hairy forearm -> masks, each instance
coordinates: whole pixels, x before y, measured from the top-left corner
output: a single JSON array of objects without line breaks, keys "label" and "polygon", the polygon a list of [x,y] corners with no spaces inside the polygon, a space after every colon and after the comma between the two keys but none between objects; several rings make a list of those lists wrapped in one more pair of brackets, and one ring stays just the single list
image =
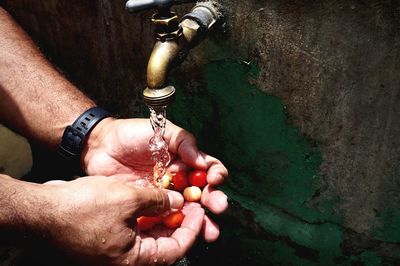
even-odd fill
[{"label": "hairy forearm", "polygon": [[43,227],[42,224],[48,219],[44,217],[46,212],[50,210],[49,205],[45,191],[41,187],[41,185],[17,180],[5,175],[0,175],[0,229],[9,229],[22,232],[37,231]]},{"label": "hairy forearm", "polygon": [[0,8],[0,119],[7,125],[23,135],[49,147],[55,149],[59,143],[65,127],[73,122],[81,113],[95,104],[60,74],[46,59],[28,36],[13,20],[4,9]]}]

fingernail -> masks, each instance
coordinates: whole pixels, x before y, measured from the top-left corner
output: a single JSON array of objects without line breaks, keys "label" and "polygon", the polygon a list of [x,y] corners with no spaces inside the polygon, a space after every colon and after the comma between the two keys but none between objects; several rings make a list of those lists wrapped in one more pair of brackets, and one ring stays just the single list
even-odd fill
[{"label": "fingernail", "polygon": [[176,211],[182,209],[184,202],[183,195],[178,192],[172,191],[168,190],[170,191],[167,191],[168,196],[170,205],[171,211]]}]

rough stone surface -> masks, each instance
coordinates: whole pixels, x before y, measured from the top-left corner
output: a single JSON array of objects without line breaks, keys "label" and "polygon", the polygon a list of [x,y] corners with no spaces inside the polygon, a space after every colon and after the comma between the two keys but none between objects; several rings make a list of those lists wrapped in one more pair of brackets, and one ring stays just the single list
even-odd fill
[{"label": "rough stone surface", "polygon": [[310,138],[319,142],[323,156],[322,172],[326,175],[328,185],[325,192],[334,194],[340,197],[342,201],[339,207],[343,213],[345,225],[359,232],[367,232],[375,226],[381,226],[376,218],[376,212],[389,202],[399,204],[397,193],[390,192],[399,189],[397,179],[400,159],[399,146],[400,125],[396,121],[400,114],[400,79],[398,75],[400,36],[398,32],[400,21],[399,5],[392,1],[347,2],[333,1],[324,1],[313,4],[298,0],[296,4],[284,2],[278,3],[257,1],[254,5],[237,4],[233,13],[240,14],[239,10],[248,9],[244,14],[257,10],[257,15],[252,16],[248,24],[267,25],[255,31],[246,30],[256,42],[256,46],[248,60],[257,60],[263,71],[256,83],[260,89],[283,98],[293,122]]}]

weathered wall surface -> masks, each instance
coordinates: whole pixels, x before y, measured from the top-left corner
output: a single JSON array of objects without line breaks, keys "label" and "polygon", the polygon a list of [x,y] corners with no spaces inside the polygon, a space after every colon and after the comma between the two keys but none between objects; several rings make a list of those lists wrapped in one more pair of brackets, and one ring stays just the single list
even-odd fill
[{"label": "weathered wall surface", "polygon": [[21,178],[26,174],[30,172],[32,165],[32,160],[31,149],[29,144],[26,139],[17,134],[0,124],[0,174],[4,174],[9,175],[16,178]]},{"label": "weathered wall surface", "polygon": [[[221,265],[324,265],[339,264],[372,265],[400,263],[400,202],[399,198],[400,186],[400,75],[400,4],[396,1],[298,1],[224,0],[227,22],[211,34],[206,42],[194,49],[183,65],[172,73],[170,81],[178,87],[177,99],[168,109],[169,119],[192,131],[198,138],[202,148],[222,159],[230,169],[231,179],[224,188],[232,200],[232,208],[225,216],[217,218],[222,224],[223,233],[219,242],[211,245],[199,244],[190,256],[193,265],[203,265],[216,261]],[[3,1],[5,6],[37,41],[44,52],[84,91],[108,109],[124,115],[136,115],[146,113],[140,93],[145,86],[145,68],[153,41],[150,19],[152,11],[129,15],[120,1],[48,1],[15,0]],[[177,8],[179,15],[188,10],[191,5]]]}]

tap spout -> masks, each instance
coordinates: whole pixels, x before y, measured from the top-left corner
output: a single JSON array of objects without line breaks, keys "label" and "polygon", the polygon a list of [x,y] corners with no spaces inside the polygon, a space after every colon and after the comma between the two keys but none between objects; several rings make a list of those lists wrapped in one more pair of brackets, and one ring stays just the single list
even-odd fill
[{"label": "tap spout", "polygon": [[155,44],[148,63],[147,72],[147,84],[149,88],[155,90],[164,87],[166,82],[169,70],[171,69],[175,61],[177,60],[179,52],[182,50],[183,46],[180,40],[174,39],[175,40],[163,41],[157,41]]},{"label": "tap spout", "polygon": [[177,40],[171,40],[167,41],[157,41],[154,47],[151,55],[149,61],[147,69],[147,83],[148,87],[143,91],[144,101],[150,106],[165,106],[169,103],[174,99],[175,88],[172,86],[166,86],[167,76],[172,64],[176,59],[181,47]]},{"label": "tap spout", "polygon": [[186,14],[178,25],[176,21],[177,17],[174,13],[170,13],[170,17],[164,14],[161,16],[156,14],[153,18],[153,21],[156,25],[156,36],[157,40],[152,51],[147,68],[147,83],[148,87],[144,90],[143,94],[145,102],[151,106],[157,106],[166,105],[173,100],[175,89],[173,86],[167,86],[167,82],[169,71],[184,60],[190,49],[197,45],[206,35],[211,26],[216,22],[220,15],[215,4],[208,2],[201,2],[196,5],[190,13]]}]

